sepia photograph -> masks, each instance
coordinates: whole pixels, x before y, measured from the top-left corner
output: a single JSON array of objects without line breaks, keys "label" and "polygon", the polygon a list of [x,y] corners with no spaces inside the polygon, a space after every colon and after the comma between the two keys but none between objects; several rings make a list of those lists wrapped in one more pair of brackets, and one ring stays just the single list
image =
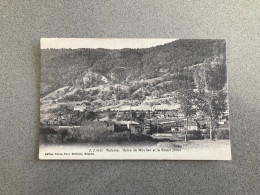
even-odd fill
[{"label": "sepia photograph", "polygon": [[227,73],[228,66],[226,62],[226,41],[222,39],[107,39],[82,38],[41,38],[41,72],[40,107],[40,137],[39,158],[43,160],[231,160]]}]

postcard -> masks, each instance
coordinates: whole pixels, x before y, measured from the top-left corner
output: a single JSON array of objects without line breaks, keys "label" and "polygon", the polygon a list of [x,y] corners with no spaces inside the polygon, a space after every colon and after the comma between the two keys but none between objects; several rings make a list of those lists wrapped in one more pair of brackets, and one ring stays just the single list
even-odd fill
[{"label": "postcard", "polygon": [[44,160],[231,160],[231,154],[226,57],[226,41],[222,39],[159,39],[77,38],[41,38],[41,76],[40,99],[40,136],[39,159]]}]

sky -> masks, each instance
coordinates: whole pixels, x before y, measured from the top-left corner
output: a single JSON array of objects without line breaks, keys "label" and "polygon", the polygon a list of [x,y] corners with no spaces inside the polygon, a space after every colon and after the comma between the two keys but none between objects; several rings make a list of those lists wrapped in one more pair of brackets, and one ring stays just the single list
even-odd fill
[{"label": "sky", "polygon": [[89,48],[95,49],[98,48],[113,49],[134,48],[134,49],[139,48],[147,48],[165,44],[174,41],[178,39],[127,39],[95,38],[41,38],[41,49],[63,49],[61,48],[68,49]]}]

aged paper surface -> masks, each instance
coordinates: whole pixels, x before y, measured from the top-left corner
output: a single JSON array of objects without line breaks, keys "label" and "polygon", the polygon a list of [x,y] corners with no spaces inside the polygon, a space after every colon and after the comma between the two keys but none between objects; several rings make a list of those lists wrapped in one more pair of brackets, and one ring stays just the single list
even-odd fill
[{"label": "aged paper surface", "polygon": [[40,109],[40,139],[39,158],[45,160],[148,160],[231,160],[231,155],[228,100],[227,96],[226,49],[226,40],[215,39],[107,39],[41,38],[41,76]]}]

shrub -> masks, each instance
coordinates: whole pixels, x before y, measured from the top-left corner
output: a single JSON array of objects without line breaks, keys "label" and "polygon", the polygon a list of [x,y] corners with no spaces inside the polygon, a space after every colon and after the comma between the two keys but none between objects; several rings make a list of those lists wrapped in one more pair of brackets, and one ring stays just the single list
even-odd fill
[{"label": "shrub", "polygon": [[122,132],[117,132],[113,133],[108,136],[107,141],[113,142],[117,142],[130,141],[130,139],[131,133],[128,131],[124,131]]},{"label": "shrub", "polygon": [[[59,130],[56,128],[52,126],[43,126],[43,124],[40,128],[40,142],[46,144],[59,144],[66,143],[68,140],[70,134],[68,129],[65,129]],[[70,139],[69,141],[71,141]]]},{"label": "shrub", "polygon": [[229,139],[229,130],[217,130],[216,133],[216,138],[219,139]]},{"label": "shrub", "polygon": [[210,134],[208,129],[206,132],[202,132],[202,135],[203,139],[209,139],[210,138]]},{"label": "shrub", "polygon": [[40,137],[40,143],[45,144],[61,144],[63,143],[62,139],[63,140],[61,135],[59,134],[41,134]]},{"label": "shrub", "polygon": [[53,127],[45,126],[41,125],[40,130],[40,142],[44,144],[58,144],[62,142],[61,136],[56,131]]},{"label": "shrub", "polygon": [[199,140],[203,139],[202,132],[198,130],[199,131],[189,131],[187,137],[189,138],[187,139],[194,140]]},{"label": "shrub", "polygon": [[82,124],[84,125],[80,127],[80,128],[75,131],[75,129],[73,132],[69,132],[76,140],[81,142],[85,141],[92,142],[105,142],[107,138],[111,133],[112,135],[112,129],[106,126],[106,124],[98,122],[88,121],[87,121]]},{"label": "shrub", "polygon": [[[42,143],[51,144],[74,143],[86,142],[105,143],[107,142],[112,143],[117,143],[129,141],[154,141],[152,140],[154,139],[149,136],[141,134],[133,134],[129,131],[114,132],[111,126],[107,126],[105,123],[90,121],[85,121],[81,127],[79,128],[73,128],[55,129],[51,127],[42,128],[41,131],[43,131],[44,129],[45,134],[41,134],[41,141]],[[54,130],[55,134],[53,132]]]},{"label": "shrub", "polygon": [[132,141],[154,141],[154,139],[150,136],[145,135],[141,134],[131,134],[130,139]]},{"label": "shrub", "polygon": [[42,123],[40,129],[40,134],[57,134],[57,133],[54,128],[49,126],[44,126]]}]

